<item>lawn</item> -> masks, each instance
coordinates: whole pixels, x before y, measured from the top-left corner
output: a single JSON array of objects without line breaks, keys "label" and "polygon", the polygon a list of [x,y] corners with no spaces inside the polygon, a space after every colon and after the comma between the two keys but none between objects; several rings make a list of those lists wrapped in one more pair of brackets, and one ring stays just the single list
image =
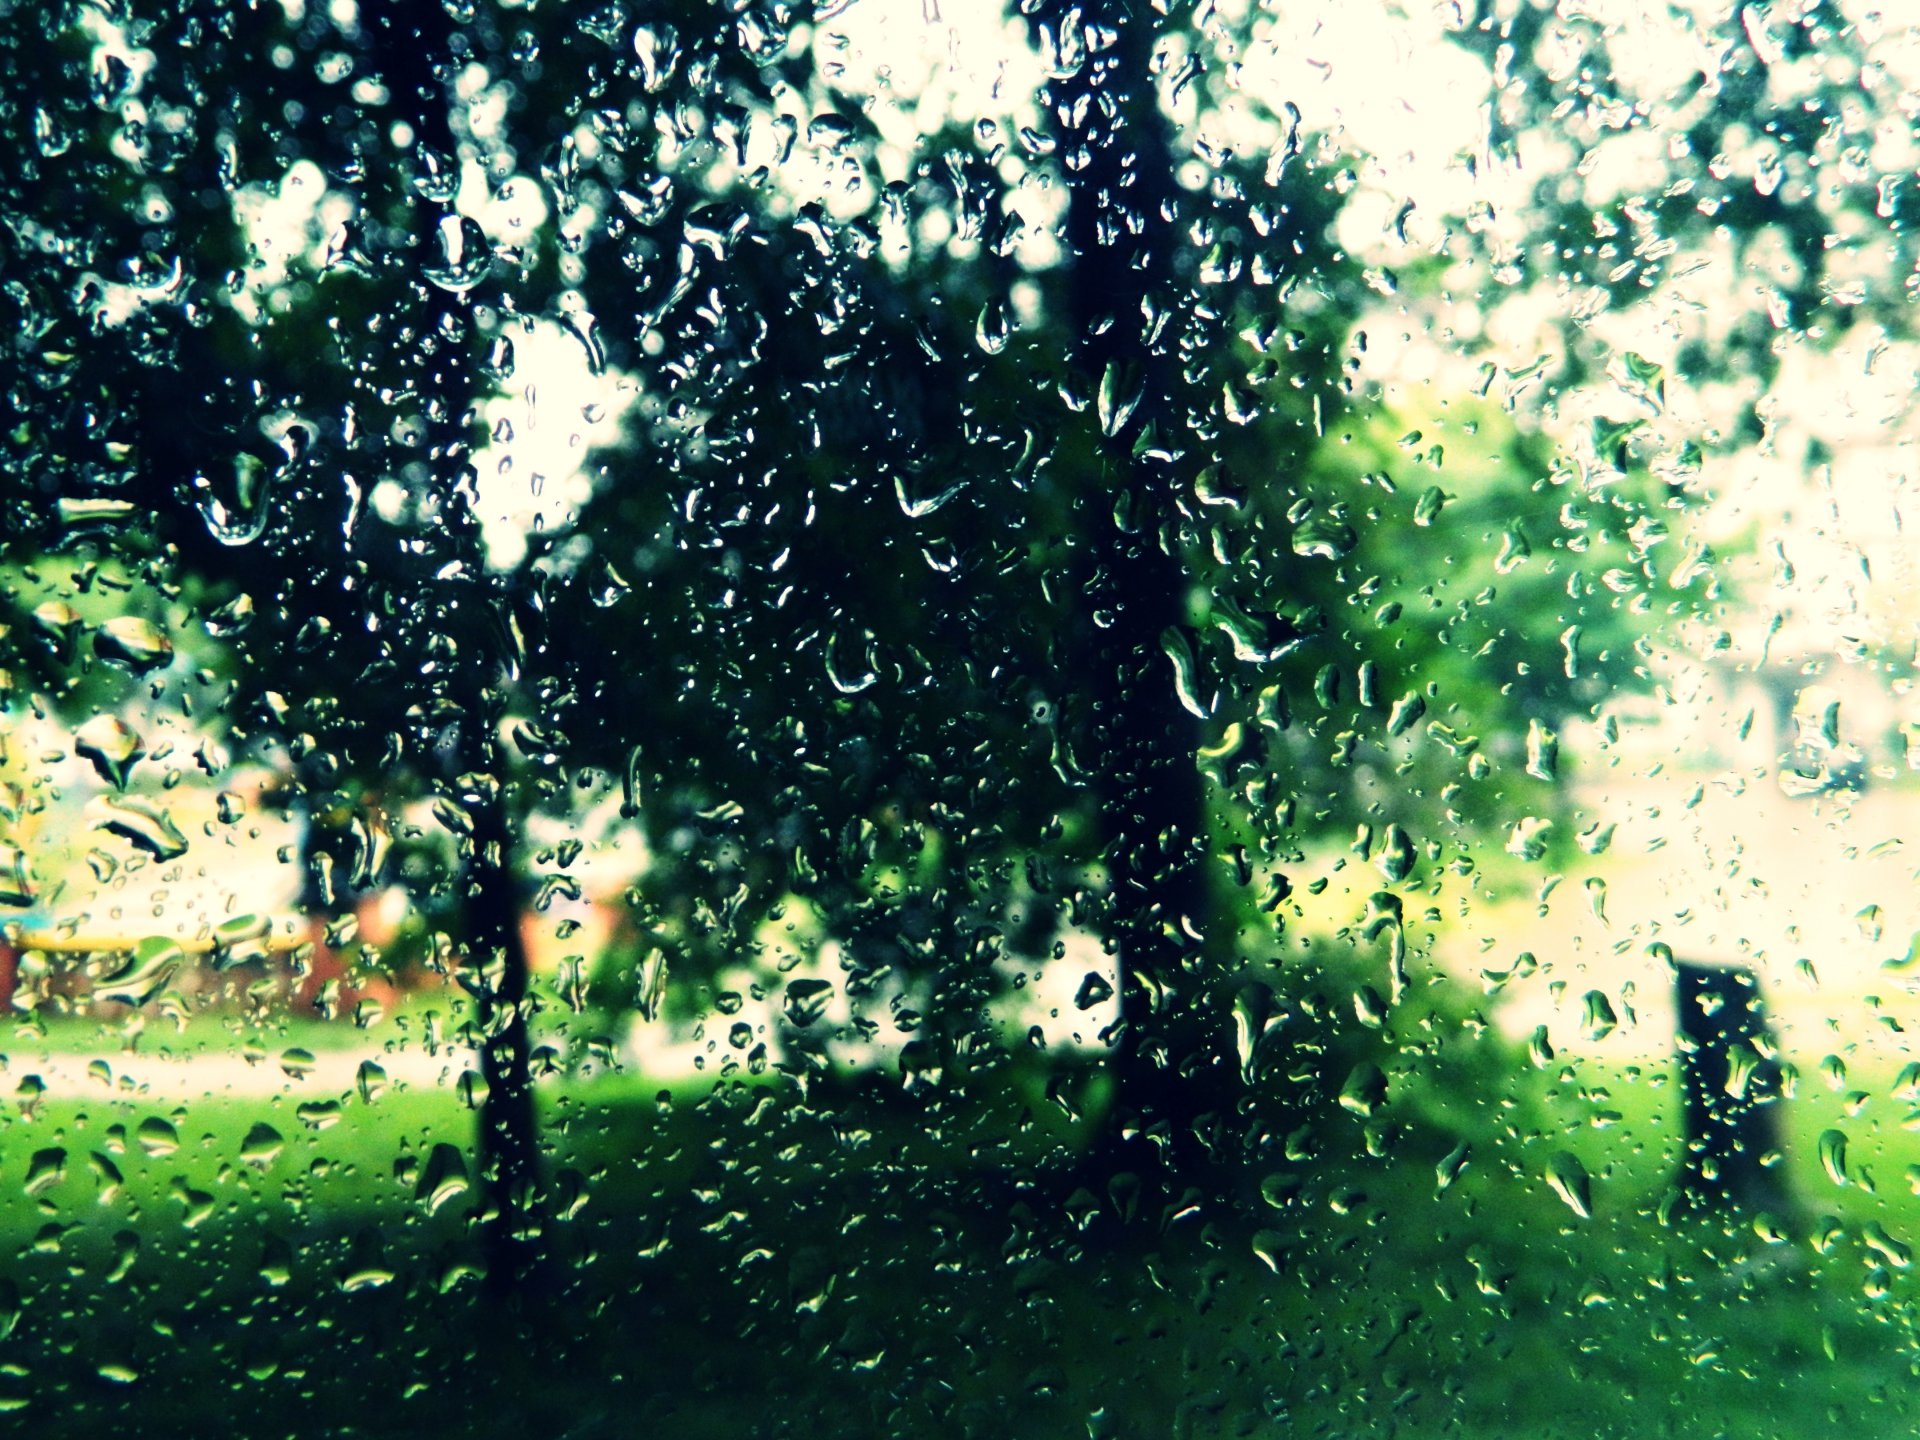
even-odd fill
[{"label": "lawn", "polygon": [[[1920,1234],[1920,1204],[1902,1177],[1893,1075],[1851,1075],[1844,1090],[1803,1081],[1787,1111],[1793,1186],[1806,1202],[1775,1241],[1761,1224],[1661,1225],[1676,1085],[1665,1074],[1572,1065],[1521,1072],[1485,1105],[1506,1114],[1440,1195],[1434,1162],[1445,1147],[1406,1093],[1401,1138],[1370,1156],[1365,1127],[1342,1111],[1317,1124],[1312,1157],[1248,1178],[1251,1203],[1201,1204],[1167,1225],[1121,1223],[1073,1169],[1098,1105],[1072,1120],[1040,1070],[1008,1067],[964,1092],[921,1097],[706,1078],[665,1087],[630,1074],[551,1082],[541,1091],[555,1209],[542,1288],[501,1306],[478,1284],[473,1195],[438,1146],[466,1147],[472,1119],[453,1087],[400,1085],[316,1111],[311,1092],[159,1100],[113,1088],[12,1099],[0,1134],[1,1402],[38,1436],[137,1435],[748,1435],[1828,1435],[1841,1426],[1907,1427],[1915,1349],[1903,1238]],[[1579,1217],[1544,1179],[1550,1157],[1571,1152],[1593,1178],[1591,1218]],[[1819,1163],[1817,1136],[1840,1126],[1851,1138],[1844,1188]],[[1058,1097],[1095,1094],[1070,1076]]]}]

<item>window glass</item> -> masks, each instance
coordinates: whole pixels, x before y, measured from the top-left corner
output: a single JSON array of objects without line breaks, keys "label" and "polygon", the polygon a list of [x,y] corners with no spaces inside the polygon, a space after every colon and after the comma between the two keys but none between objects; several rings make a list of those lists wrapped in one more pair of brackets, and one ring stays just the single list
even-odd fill
[{"label": "window glass", "polygon": [[41,1434],[902,1435],[1784,1434],[1910,1424],[1919,1147],[1916,590],[1910,543],[1920,48],[1896,6],[1118,0],[328,0],[0,0],[0,1012],[0,1407]]}]

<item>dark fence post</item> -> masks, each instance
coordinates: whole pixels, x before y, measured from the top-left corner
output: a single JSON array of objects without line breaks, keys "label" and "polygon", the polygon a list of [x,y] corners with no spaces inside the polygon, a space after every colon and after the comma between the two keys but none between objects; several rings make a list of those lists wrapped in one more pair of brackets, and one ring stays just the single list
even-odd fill
[{"label": "dark fence post", "polygon": [[1782,1213],[1789,1199],[1777,1168],[1762,1161],[1781,1152],[1781,1130],[1776,1102],[1782,1097],[1781,1071],[1759,984],[1751,971],[1738,967],[1676,961],[1678,1013],[1676,1040],[1684,1089],[1684,1135],[1678,1189],[1685,1206],[1695,1210],[1748,1210]]}]

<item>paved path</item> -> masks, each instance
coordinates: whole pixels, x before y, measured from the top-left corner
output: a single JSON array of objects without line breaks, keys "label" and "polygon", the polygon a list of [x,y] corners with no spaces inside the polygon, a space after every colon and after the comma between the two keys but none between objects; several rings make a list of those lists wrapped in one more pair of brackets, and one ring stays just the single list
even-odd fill
[{"label": "paved path", "polygon": [[[450,1088],[475,1061],[473,1051],[443,1045],[435,1057],[421,1048],[390,1053],[376,1048],[312,1052],[312,1064],[283,1065],[276,1054],[254,1062],[237,1052],[204,1051],[184,1056],[109,1053],[93,1056],[78,1052],[38,1052],[17,1046],[6,1054],[0,1073],[0,1096],[17,1094],[21,1083],[36,1075],[50,1095],[62,1098],[152,1095],[171,1099],[346,1094],[355,1089],[361,1063],[371,1060],[384,1070],[389,1087]],[[108,1066],[106,1076],[89,1068],[99,1062]]]}]

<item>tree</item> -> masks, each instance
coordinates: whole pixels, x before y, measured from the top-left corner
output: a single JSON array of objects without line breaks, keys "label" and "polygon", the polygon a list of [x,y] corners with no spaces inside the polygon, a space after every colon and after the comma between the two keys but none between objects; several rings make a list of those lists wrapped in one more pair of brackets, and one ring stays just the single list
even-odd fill
[{"label": "tree", "polygon": [[[1163,24],[1123,6],[1026,7],[1049,75],[1017,159],[1005,138],[1021,121],[956,125],[929,139],[896,180],[872,122],[816,77],[801,94],[726,69],[728,38],[678,38],[686,73],[708,75],[709,150],[693,135],[660,146],[679,166],[627,148],[600,153],[598,209],[609,194],[657,197],[582,253],[580,289],[604,350],[634,369],[652,404],[590,498],[528,563],[547,586],[549,656],[567,677],[563,727],[579,753],[632,774],[655,860],[636,895],[649,945],[710,978],[752,951],[767,924],[803,908],[815,944],[836,941],[856,1022],[867,1005],[906,1006],[908,1081],[994,1063],[1005,1055],[983,1018],[1015,968],[1036,966],[1070,930],[1099,939],[1113,977],[1090,971],[1081,993],[1090,1007],[1119,987],[1119,1015],[1097,1038],[1116,1096],[1105,1144],[1086,1171],[1170,1202],[1233,1173],[1282,1114],[1328,1099],[1347,1070],[1282,1100],[1273,1079],[1297,984],[1274,960],[1296,847],[1366,824],[1387,881],[1367,928],[1395,955],[1380,988],[1399,993],[1399,898],[1426,879],[1442,850],[1434,831],[1464,839],[1555,810],[1554,729],[1641,664],[1634,606],[1584,579],[1596,566],[1647,564],[1625,537],[1669,498],[1656,484],[1585,493],[1542,442],[1465,396],[1457,416],[1392,417],[1355,389],[1346,362],[1369,304],[1360,267],[1337,251],[1339,166],[1267,116],[1271,154],[1218,154],[1174,129],[1166,108],[1176,71],[1225,104],[1205,57],[1234,38],[1193,13]],[[823,141],[849,176],[849,215],[797,204],[749,167],[754,125]],[[632,90],[607,79],[594,103],[627,114]],[[1045,194],[1058,219],[1032,226],[1022,209]],[[1405,537],[1430,531],[1453,572]],[[1648,573],[1635,580],[1642,608],[1665,587]],[[1030,228],[1054,243],[1023,259]],[[1420,444],[1402,425],[1452,432]]]},{"label": "tree", "polygon": [[[526,978],[496,737],[512,628],[481,548],[467,453],[483,340],[467,297],[494,262],[476,226],[439,209],[452,200],[454,64],[473,39],[438,8],[374,7],[364,25],[318,13],[186,4],[114,22],[75,6],[49,18],[44,44],[14,30],[10,80],[36,103],[9,110],[10,311],[18,361],[10,464],[38,479],[15,495],[6,538],[16,553],[142,551],[153,583],[192,586],[212,625],[233,637],[224,723],[235,742],[284,744],[310,813],[374,780],[400,791],[425,782],[446,796],[463,861],[442,883],[459,895],[464,916],[457,975],[473,997],[472,1029],[487,1090],[480,1123],[492,1273],[507,1285],[524,1269],[536,1160],[524,1008]],[[269,265],[247,223],[247,201],[285,184],[292,165],[312,165],[351,205],[322,276],[257,283],[248,272]],[[72,522],[90,506],[118,522],[117,531]],[[382,485],[394,496],[394,519],[380,512]],[[341,86],[359,67],[358,100]]]},{"label": "tree", "polygon": [[[1082,1005],[1118,1004],[1099,1036],[1116,1098],[1089,1173],[1115,1194],[1182,1206],[1187,1185],[1224,1191],[1284,1117],[1329,1100],[1346,1066],[1306,1067],[1291,1094],[1274,1079],[1304,1023],[1288,1002],[1291,857],[1345,829],[1385,877],[1352,941],[1391,1002],[1406,998],[1402,902],[1465,840],[1554,810],[1554,727],[1635,672],[1642,605],[1661,592],[1632,529],[1671,498],[1643,475],[1595,490],[1486,406],[1395,417],[1353,378],[1371,282],[1332,234],[1346,188],[1335,148],[1312,144],[1295,117],[1240,105],[1253,142],[1222,146],[1177,110],[1190,91],[1202,120],[1235,105],[1224,62],[1245,28],[1197,6],[1158,19],[1121,4],[1045,4],[1023,7],[1046,77],[1031,105],[920,137],[902,162],[863,102],[831,79],[831,20],[810,32],[786,4],[601,11],[579,26],[553,8],[246,10],[188,3],[110,22],[63,11],[44,46],[15,46],[8,185],[17,410],[10,463],[38,479],[7,513],[15,555],[150,547],[154,574],[225,619],[234,689],[223,714],[234,742],[284,747],[315,810],[369,788],[434,795],[462,859],[432,882],[458,913],[454,946],[488,1094],[480,1119],[495,1275],[512,1284],[538,1221],[527,970],[513,876],[524,816],[617,774],[653,856],[632,897],[639,927],[688,983],[711,978],[804,909],[808,945],[839,947],[854,1029],[885,1005],[903,1035],[908,1087],[937,1101],[948,1080],[1007,1062],[989,1011],[1020,975],[1088,936],[1112,958],[1085,971]],[[538,315],[639,387],[627,445],[596,457],[591,497],[503,567],[481,539],[476,405],[511,373],[514,333]],[[301,254],[271,265],[247,211],[306,165],[321,177]],[[461,193],[473,167],[542,197],[522,242],[488,234]],[[72,520],[97,503],[125,507],[120,537]],[[1588,578],[1615,559],[1634,575],[1629,598]],[[792,982],[784,993],[798,1031],[821,993]]]}]

